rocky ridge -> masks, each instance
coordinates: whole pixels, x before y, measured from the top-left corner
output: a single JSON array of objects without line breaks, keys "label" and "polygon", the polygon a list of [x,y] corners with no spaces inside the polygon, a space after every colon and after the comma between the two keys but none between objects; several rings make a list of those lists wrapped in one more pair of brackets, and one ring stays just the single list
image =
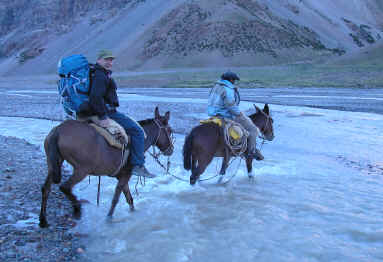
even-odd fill
[{"label": "rocky ridge", "polygon": [[353,6],[343,0],[334,3],[328,0],[319,3],[312,0],[278,0],[274,1],[228,0],[169,0],[165,5],[159,0],[148,1],[142,0],[122,0],[110,1],[92,0],[79,1],[39,0],[32,2],[25,0],[10,1],[0,0],[0,74],[53,73],[58,59],[63,56],[78,52],[94,58],[99,48],[110,48],[121,58],[115,66],[118,71],[150,68],[212,66],[248,66],[301,61],[323,56],[341,55],[352,50],[371,45],[380,40],[383,27],[383,7],[378,0],[356,1]]}]

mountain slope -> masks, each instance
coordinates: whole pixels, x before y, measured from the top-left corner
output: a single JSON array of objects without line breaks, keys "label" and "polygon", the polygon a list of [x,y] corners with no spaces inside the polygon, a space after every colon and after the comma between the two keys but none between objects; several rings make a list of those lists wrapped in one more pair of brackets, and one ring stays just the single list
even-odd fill
[{"label": "mountain slope", "polygon": [[[41,5],[31,5],[27,0],[17,0],[11,3],[0,0],[0,13],[4,17],[0,25],[0,75],[21,74],[42,74],[55,72],[57,61],[63,56],[75,53],[82,53],[94,60],[98,49],[104,48],[112,49],[118,56],[115,67],[117,71],[187,67],[222,67],[249,66],[304,61],[352,52],[380,41],[383,27],[383,4],[378,0],[320,0],[258,0],[169,0],[165,2],[161,0],[119,0],[113,1],[89,0],[81,1],[37,0]],[[26,23],[22,23],[21,18],[26,19]],[[30,8],[20,8],[26,5]]]}]

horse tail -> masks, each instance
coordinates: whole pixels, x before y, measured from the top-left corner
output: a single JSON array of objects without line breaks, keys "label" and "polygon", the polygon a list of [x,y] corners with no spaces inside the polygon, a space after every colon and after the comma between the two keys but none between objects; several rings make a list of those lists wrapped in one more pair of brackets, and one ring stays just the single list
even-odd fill
[{"label": "horse tail", "polygon": [[59,151],[58,144],[59,133],[57,128],[54,128],[48,135],[45,140],[44,145],[47,158],[48,170],[48,176],[51,176],[55,184],[59,184],[61,181],[62,176],[61,169],[62,161],[63,163],[62,157]]},{"label": "horse tail", "polygon": [[186,138],[185,141],[183,148],[184,165],[184,169],[187,170],[191,170],[192,166],[192,146],[193,136],[191,132]]}]

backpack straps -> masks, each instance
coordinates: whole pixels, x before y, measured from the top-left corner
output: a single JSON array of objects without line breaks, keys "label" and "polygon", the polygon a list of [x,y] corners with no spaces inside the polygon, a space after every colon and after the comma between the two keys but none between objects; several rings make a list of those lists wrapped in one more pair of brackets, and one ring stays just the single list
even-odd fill
[{"label": "backpack straps", "polygon": [[95,75],[96,67],[95,69],[95,64],[89,63],[89,87],[88,94],[89,96],[92,88],[93,79]]}]

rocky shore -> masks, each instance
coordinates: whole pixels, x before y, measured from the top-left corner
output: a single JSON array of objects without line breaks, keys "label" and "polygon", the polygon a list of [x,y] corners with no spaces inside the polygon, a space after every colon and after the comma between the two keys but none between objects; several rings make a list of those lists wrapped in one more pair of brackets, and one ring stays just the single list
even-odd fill
[{"label": "rocky shore", "polygon": [[[72,209],[70,203],[65,199],[63,194],[59,191],[57,186],[52,186],[51,196],[48,201],[48,205],[47,212],[49,217],[55,217],[50,228],[46,229],[40,229],[38,225],[38,218],[40,210],[41,200],[41,186],[45,180],[46,172],[46,166],[44,153],[39,147],[17,138],[0,136],[0,206],[1,210],[0,215],[0,261],[78,261],[84,253],[85,248],[80,241],[81,236],[69,231],[77,224],[71,217]],[[64,176],[70,175],[64,172]]]}]

